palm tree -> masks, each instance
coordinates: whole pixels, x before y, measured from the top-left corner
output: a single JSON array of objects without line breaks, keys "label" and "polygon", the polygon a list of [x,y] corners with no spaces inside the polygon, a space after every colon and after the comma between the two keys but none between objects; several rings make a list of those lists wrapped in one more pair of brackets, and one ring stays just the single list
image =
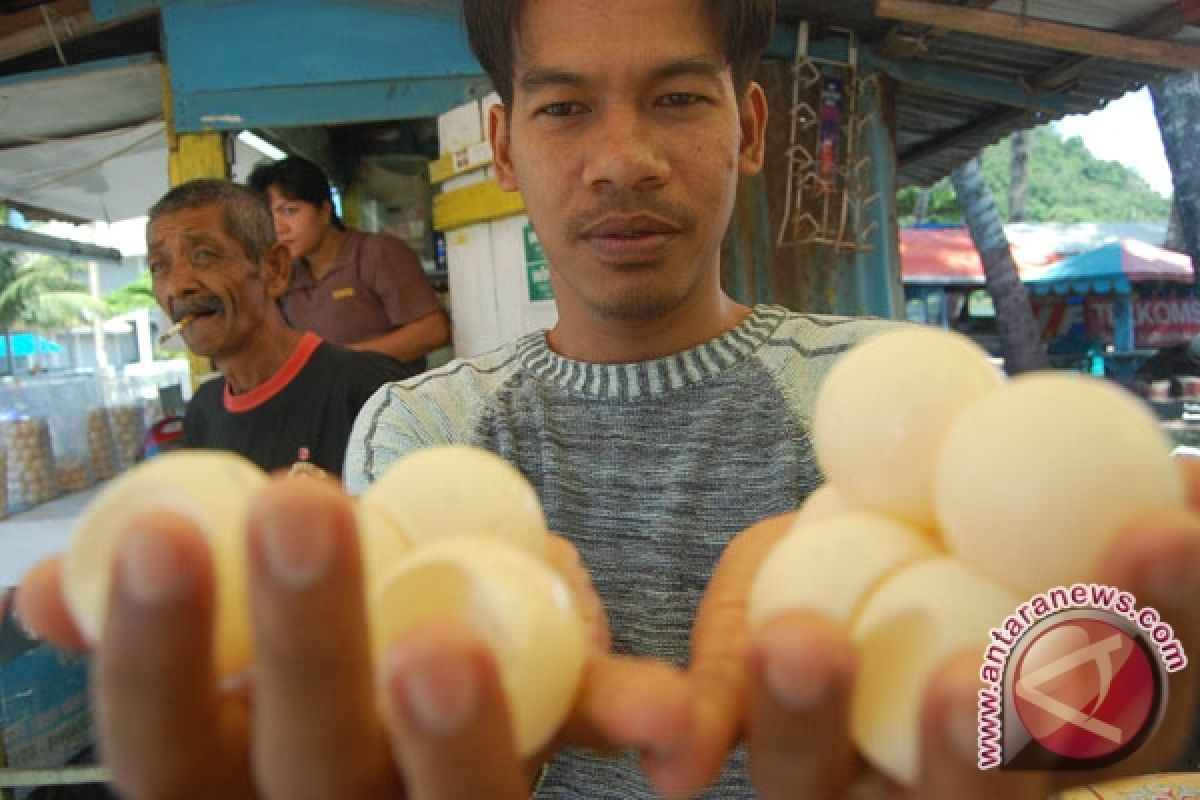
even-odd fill
[{"label": "palm tree", "polygon": [[1011,140],[1010,182],[1009,199],[1009,223],[1021,223],[1026,221],[1026,215],[1029,184],[1029,176],[1028,165],[1030,149],[1029,135],[1027,131],[1018,131],[1012,135]]},{"label": "palm tree", "polygon": [[913,218],[913,225],[921,225],[927,221],[930,213],[932,194],[932,188],[928,187],[922,187],[918,189],[914,205]]},{"label": "palm tree", "polygon": [[155,309],[159,307],[153,292],[150,274],[148,270],[143,270],[138,277],[121,287],[106,294],[103,299],[108,316],[114,316],[126,313],[132,310],[143,308]]},{"label": "palm tree", "polygon": [[13,251],[0,251],[0,331],[5,336],[8,374],[14,374],[11,334],[14,327],[28,327],[36,330],[78,324],[101,312],[102,304],[87,293],[87,287],[75,279],[71,263],[62,259],[46,256],[25,260]]},{"label": "palm tree", "polygon": [[[1196,141],[1200,133],[1200,72],[1188,72],[1168,77],[1159,84],[1150,87],[1165,152],[1172,173],[1174,188],[1174,214],[1183,248],[1192,258],[1194,264],[1200,264],[1200,142]],[[1196,281],[1200,282],[1200,270]]]},{"label": "palm tree", "polygon": [[952,179],[963,215],[983,264],[987,287],[995,305],[997,324],[1006,370],[1010,375],[1048,367],[1049,362],[1027,295],[1021,282],[999,214],[983,174],[979,158],[975,157],[952,174]]}]

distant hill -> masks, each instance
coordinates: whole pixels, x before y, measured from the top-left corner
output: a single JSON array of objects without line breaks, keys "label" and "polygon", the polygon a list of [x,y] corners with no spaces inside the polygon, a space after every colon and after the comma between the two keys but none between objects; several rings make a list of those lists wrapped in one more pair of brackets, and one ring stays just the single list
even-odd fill
[{"label": "distant hill", "polygon": [[[1138,222],[1168,219],[1172,201],[1161,196],[1134,171],[1114,161],[1103,161],[1092,156],[1079,137],[1064,140],[1048,125],[1030,131],[1029,190],[1026,222],[1072,223],[1083,222]],[[1008,206],[1011,148],[1008,139],[983,151],[983,168],[1003,221],[1009,221]],[[949,178],[933,186],[928,222],[961,222],[961,213]],[[901,224],[912,224],[917,188],[907,188],[897,193],[898,211]]]}]

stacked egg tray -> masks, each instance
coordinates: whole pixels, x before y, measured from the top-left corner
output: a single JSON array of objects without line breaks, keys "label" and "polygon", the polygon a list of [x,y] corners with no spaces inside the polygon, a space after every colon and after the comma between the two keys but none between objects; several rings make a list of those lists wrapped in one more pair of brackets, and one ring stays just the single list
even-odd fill
[{"label": "stacked egg tray", "polygon": [[140,405],[111,406],[108,410],[110,423],[115,444],[119,463],[121,469],[128,469],[138,461],[142,439],[145,433],[144,411]]},{"label": "stacked egg tray", "polygon": [[22,511],[57,497],[60,493],[47,421],[42,417],[5,421],[0,426],[4,448],[7,452],[6,481],[8,510],[13,512]]},{"label": "stacked egg tray", "polygon": [[84,456],[66,456],[58,460],[56,467],[56,475],[61,492],[75,492],[87,490],[93,484],[91,472]]},{"label": "stacked egg tray", "polygon": [[109,480],[116,476],[119,470],[118,466],[116,447],[109,419],[109,412],[105,407],[90,410],[87,417],[87,442],[93,473],[97,481]]}]

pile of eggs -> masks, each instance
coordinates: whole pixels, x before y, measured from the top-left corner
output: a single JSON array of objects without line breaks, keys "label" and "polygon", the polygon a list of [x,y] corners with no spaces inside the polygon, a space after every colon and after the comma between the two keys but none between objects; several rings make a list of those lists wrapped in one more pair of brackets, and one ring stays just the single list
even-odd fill
[{"label": "pile of eggs", "polygon": [[[495,455],[476,448],[447,446],[421,450],[399,460],[354,503],[359,529],[371,646],[377,662],[386,646],[407,628],[427,620],[456,619],[474,628],[494,654],[508,700],[517,750],[527,757],[545,745],[569,712],[582,676],[588,647],[584,620],[568,584],[545,559],[549,533],[537,495],[519,471]],[[122,474],[97,497],[76,524],[64,558],[63,589],[67,606],[86,640],[98,642],[107,610],[113,564],[120,539],[134,518],[151,508],[168,509],[189,516],[208,537],[217,578],[214,654],[218,678],[229,678],[249,668],[253,660],[248,598],[245,529],[250,502],[266,485],[267,475],[247,460],[228,452],[184,450],[161,454]]]},{"label": "pile of eggs", "polygon": [[1118,532],[1140,513],[1185,505],[1183,481],[1154,415],[1134,396],[1119,386],[1081,374],[1045,371],[1005,379],[979,347],[965,337],[939,329],[913,326],[892,330],[857,345],[836,363],[817,392],[812,433],[817,460],[828,481],[805,502],[789,530],[767,555],[752,586],[747,612],[752,629],[783,610],[820,610],[847,629],[860,664],[851,706],[851,733],[857,747],[869,762],[902,785],[913,785],[917,776],[920,703],[933,671],[951,655],[976,648],[982,657],[988,633],[1033,594],[1092,578],[1099,559]]},{"label": "pile of eggs", "polygon": [[[854,743],[871,763],[901,784],[912,785],[917,773],[919,707],[925,685],[939,663],[967,648],[983,649],[988,633],[1031,594],[1090,578],[1098,558],[1123,526],[1142,512],[1185,505],[1182,480],[1154,417],[1124,389],[1082,375],[1045,372],[1006,380],[968,338],[915,325],[890,331],[861,343],[836,363],[819,390],[812,423],[816,457],[829,482],[807,499],[790,530],[767,555],[752,586],[747,609],[752,629],[783,610],[818,609],[845,627],[858,650],[859,666],[851,712]],[[568,584],[545,560],[548,532],[536,494],[518,470],[488,452],[468,447],[432,447],[404,457],[356,500],[372,646],[376,655],[405,628],[427,619],[456,618],[479,632],[495,654],[509,702],[518,752],[530,756],[546,743],[568,714],[581,680],[588,648],[584,621]],[[152,507],[173,509],[196,520],[212,546],[217,582],[216,665],[222,678],[245,671],[252,663],[244,537],[248,506],[267,481],[265,473],[235,454],[192,450],[162,454],[119,476],[85,511],[72,536],[64,561],[64,598],[80,630],[92,642],[100,640],[118,540],[134,517]]]}]

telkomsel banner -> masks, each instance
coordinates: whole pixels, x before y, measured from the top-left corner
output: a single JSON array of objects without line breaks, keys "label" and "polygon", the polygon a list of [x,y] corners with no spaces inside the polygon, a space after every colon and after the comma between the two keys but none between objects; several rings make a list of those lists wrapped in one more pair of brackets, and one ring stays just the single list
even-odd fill
[{"label": "telkomsel banner", "polygon": [[[1135,329],[1135,344],[1139,347],[1161,347],[1185,343],[1200,332],[1200,300],[1194,297],[1163,297],[1159,298],[1135,298],[1133,305]],[[1065,336],[1085,333],[1089,337],[1110,342],[1114,340],[1115,304],[1111,297],[1094,295],[1086,298],[1083,303],[1071,303],[1062,298],[1032,300],[1032,308],[1046,342]]]},{"label": "telkomsel banner", "polygon": [[[1135,299],[1133,306],[1136,345],[1140,347],[1158,347],[1184,343],[1200,332],[1200,301],[1193,297],[1163,297],[1165,298]],[[1085,303],[1088,334],[1109,341],[1113,339],[1115,305],[1112,300],[1100,297],[1089,297]]]}]

